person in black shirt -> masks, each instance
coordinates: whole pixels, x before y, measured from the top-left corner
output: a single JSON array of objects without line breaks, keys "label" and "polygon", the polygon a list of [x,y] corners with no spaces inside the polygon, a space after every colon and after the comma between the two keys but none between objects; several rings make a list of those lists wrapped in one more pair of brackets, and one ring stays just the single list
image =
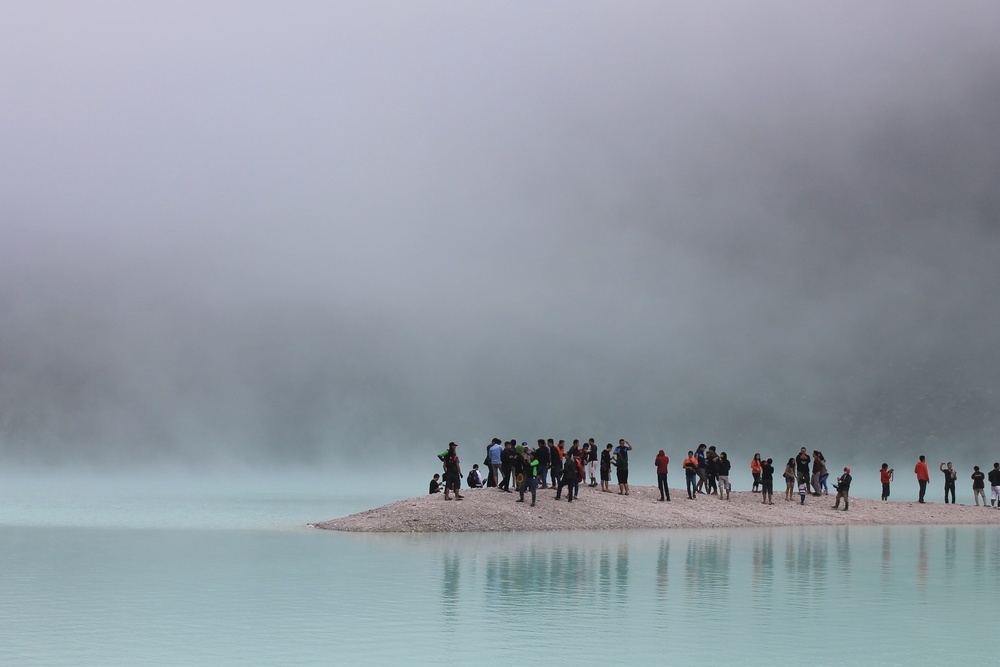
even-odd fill
[{"label": "person in black shirt", "polygon": [[444,477],[445,486],[444,497],[445,500],[452,500],[448,492],[453,491],[455,500],[460,500],[464,498],[459,492],[462,476],[460,462],[457,452],[457,443],[451,442],[448,450],[445,456],[444,465],[445,470]]},{"label": "person in black shirt", "polygon": [[762,466],[761,474],[762,494],[763,499],[761,504],[766,504],[773,505],[773,475],[774,473],[773,460],[769,457]]},{"label": "person in black shirt", "polygon": [[949,504],[949,492],[951,499],[951,503],[956,504],[955,495],[955,488],[957,477],[957,471],[953,467],[952,462],[947,462],[946,465],[943,461],[938,468],[944,474],[945,480],[945,484],[944,488],[945,494],[945,504]]},{"label": "person in black shirt", "polygon": [[993,469],[989,472],[988,476],[991,486],[991,506],[997,506],[1000,501],[1000,462],[995,462]]},{"label": "person in black shirt", "polygon": [[436,494],[440,492],[440,482],[439,484],[440,474],[435,473],[432,479],[429,484],[429,494]]},{"label": "person in black shirt", "polygon": [[796,457],[796,464],[797,480],[800,485],[804,482],[808,488],[810,481],[810,464],[812,460],[805,447],[802,447],[799,454]]},{"label": "person in black shirt", "polygon": [[608,443],[605,450],[601,452],[600,465],[600,478],[601,490],[604,492],[610,492],[609,484],[611,467],[612,451],[613,445]]},{"label": "person in black shirt", "polygon": [[844,474],[838,478],[838,483],[834,485],[837,495],[833,509],[839,509],[840,501],[842,497],[844,501],[844,511],[848,511],[849,497],[849,491],[852,478],[849,467],[844,467]]},{"label": "person in black shirt", "polygon": [[979,466],[974,466],[974,472],[971,477],[973,481],[973,492],[976,506],[979,506],[979,498],[982,497],[984,508],[986,505],[986,499],[984,490],[985,482],[985,474],[981,472]]},{"label": "person in black shirt", "polygon": [[512,493],[510,488],[511,474],[515,458],[517,455],[514,446],[514,441],[508,441],[505,445],[504,449],[501,453],[501,466],[502,480],[498,486],[498,490]]},{"label": "person in black shirt", "polygon": [[538,462],[538,478],[540,481],[541,488],[548,488],[547,477],[550,461],[550,453],[548,448],[543,439],[538,439],[537,443],[537,447],[534,454],[535,458]]},{"label": "person in black shirt", "polygon": [[726,452],[722,452],[716,462],[716,471],[718,475],[719,489],[719,494],[720,500],[725,495],[726,500],[730,499],[731,485],[729,481],[729,476],[731,468],[731,463],[729,460]]}]

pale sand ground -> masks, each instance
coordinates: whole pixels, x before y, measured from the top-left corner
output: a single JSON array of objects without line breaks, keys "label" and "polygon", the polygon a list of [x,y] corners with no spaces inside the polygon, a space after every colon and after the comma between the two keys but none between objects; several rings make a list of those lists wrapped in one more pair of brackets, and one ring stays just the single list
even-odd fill
[{"label": "pale sand ground", "polygon": [[631,486],[629,496],[620,496],[614,484],[612,493],[603,493],[597,488],[581,488],[580,499],[568,504],[565,493],[560,501],[554,500],[554,490],[538,490],[536,507],[530,507],[530,493],[524,503],[516,503],[517,493],[506,493],[491,489],[463,489],[464,501],[444,500],[443,494],[418,496],[352,515],[310,525],[323,529],[360,532],[489,532],[504,531],[597,530],[828,525],[865,525],[1000,524],[1000,509],[962,505],[851,499],[849,512],[833,510],[834,496],[807,496],[805,506],[800,505],[798,493],[791,502],[784,499],[784,491],[775,495],[773,505],[763,505],[759,493],[733,492],[729,501],[706,495],[699,495],[696,500],[688,500],[684,490],[671,489],[671,502],[660,502],[658,489],[651,487]]}]

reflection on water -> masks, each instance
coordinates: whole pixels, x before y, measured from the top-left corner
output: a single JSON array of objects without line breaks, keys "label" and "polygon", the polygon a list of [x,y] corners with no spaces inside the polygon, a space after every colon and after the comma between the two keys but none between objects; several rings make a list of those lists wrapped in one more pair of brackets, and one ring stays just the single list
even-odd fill
[{"label": "reflection on water", "polygon": [[543,659],[565,657],[567,637],[583,631],[580,664],[696,663],[700,664],[800,664],[805,657],[788,643],[797,636],[820,640],[811,662],[908,665],[979,660],[1000,577],[1000,529],[985,527],[837,527],[813,528],[567,533],[412,535],[363,535],[319,532],[68,530],[8,528],[0,532],[4,598],[0,606],[0,664],[36,665],[183,664],[468,664],[471,650],[478,665],[516,662],[524,641]]},{"label": "reflection on water", "polygon": [[[630,646],[654,648],[643,632],[656,632],[656,625],[679,631],[705,622],[727,628],[719,642],[736,650],[762,633],[810,633],[821,627],[847,645],[863,646],[871,665],[887,642],[898,642],[892,655],[881,655],[881,664],[903,664],[908,660],[925,661],[927,650],[914,648],[933,626],[932,635],[947,632],[949,645],[956,646],[956,638],[976,633],[979,614],[990,614],[988,597],[976,594],[983,586],[1000,587],[1000,530],[988,527],[840,527],[790,528],[717,531],[657,531],[620,533],[524,534],[427,539],[422,546],[442,551],[440,588],[446,620],[457,621],[450,609],[463,609],[465,615],[558,622],[562,612],[595,613],[615,619],[617,638]],[[680,650],[678,639],[662,640]],[[708,664],[740,661],[705,659]],[[778,655],[771,661],[791,663]],[[613,650],[604,657],[614,660]]]}]

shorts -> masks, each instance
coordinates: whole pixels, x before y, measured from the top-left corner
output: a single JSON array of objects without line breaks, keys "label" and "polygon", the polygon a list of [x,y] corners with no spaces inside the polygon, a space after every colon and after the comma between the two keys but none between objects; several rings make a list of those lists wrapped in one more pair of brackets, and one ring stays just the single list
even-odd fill
[{"label": "shorts", "polygon": [[618,469],[617,474],[618,484],[628,484],[628,469]]},{"label": "shorts", "polygon": [[761,483],[762,485],[762,493],[773,494],[773,479],[762,479]]},{"label": "shorts", "polygon": [[1000,486],[995,485],[991,487],[991,500],[1000,500]]}]

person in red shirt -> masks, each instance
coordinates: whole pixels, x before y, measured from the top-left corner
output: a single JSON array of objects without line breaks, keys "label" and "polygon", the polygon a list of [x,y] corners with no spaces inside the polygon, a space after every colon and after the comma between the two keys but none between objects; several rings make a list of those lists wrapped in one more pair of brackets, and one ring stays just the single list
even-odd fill
[{"label": "person in red shirt", "polygon": [[914,471],[917,477],[919,488],[919,503],[925,503],[924,499],[927,485],[930,479],[928,467],[924,455],[920,455],[919,460],[915,467]]},{"label": "person in red shirt", "polygon": [[880,475],[882,486],[882,492],[881,501],[887,501],[890,494],[890,482],[892,481],[894,470],[889,468],[887,463],[883,463],[880,470]]},{"label": "person in red shirt", "polygon": [[661,448],[654,460],[654,464],[656,468],[659,491],[661,496],[659,501],[670,501],[669,490],[667,482],[669,458]]}]

